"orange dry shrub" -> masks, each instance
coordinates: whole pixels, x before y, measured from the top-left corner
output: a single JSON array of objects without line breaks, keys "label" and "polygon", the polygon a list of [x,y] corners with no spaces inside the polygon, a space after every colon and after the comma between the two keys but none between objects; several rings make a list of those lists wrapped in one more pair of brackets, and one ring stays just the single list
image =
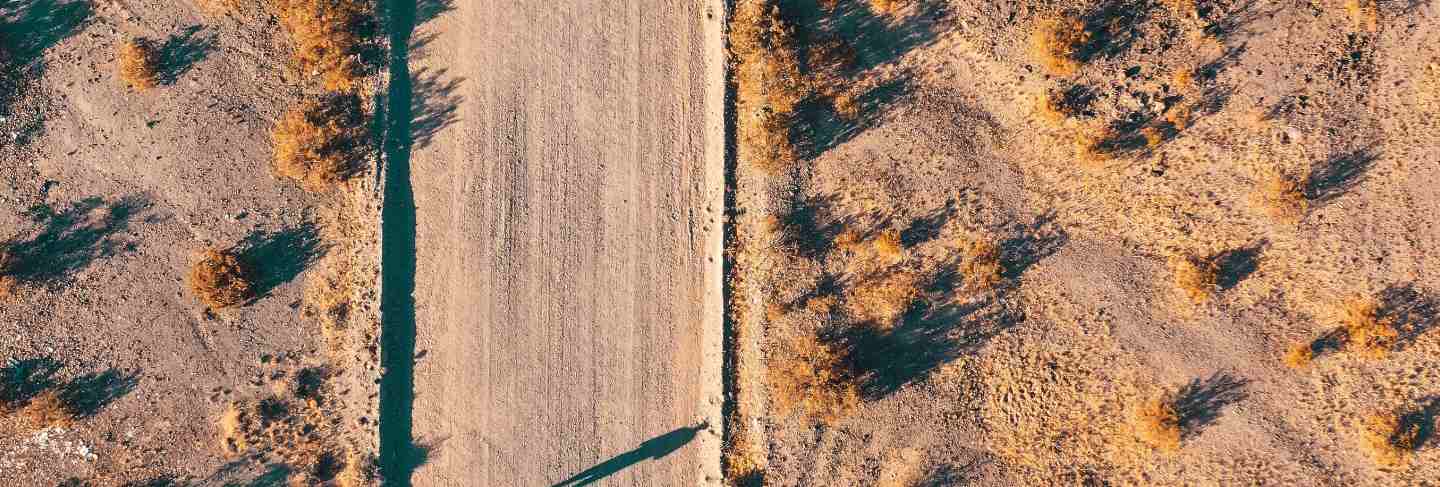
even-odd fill
[{"label": "orange dry shrub", "polygon": [[323,191],[351,177],[358,171],[365,134],[357,100],[349,96],[339,96],[318,100],[305,101],[285,114],[273,130],[272,136],[275,146],[274,168],[278,175],[294,180],[310,191]]},{"label": "orange dry shrub", "polygon": [[75,419],[75,415],[56,390],[51,389],[44,391],[32,398],[23,406],[19,410],[19,415],[30,427],[38,429],[67,426]]},{"label": "orange dry shrub", "polygon": [[1083,21],[1073,17],[1042,20],[1036,27],[1031,39],[1031,47],[1032,53],[1050,73],[1059,76],[1067,76],[1074,73],[1080,66],[1079,53],[1083,46],[1092,40],[1093,34],[1086,29]]},{"label": "orange dry shrub", "polygon": [[319,77],[326,91],[353,92],[364,74],[364,67],[360,57],[367,41],[360,33],[372,15],[368,2],[357,0],[270,0],[270,4],[294,43],[294,58],[303,75]]},{"label": "orange dry shrub", "polygon": [[844,303],[846,311],[850,316],[859,321],[870,323],[882,329],[892,328],[897,320],[920,296],[920,279],[914,272],[900,271],[886,274],[878,278],[849,287],[846,291]]},{"label": "orange dry shrub", "polygon": [[1176,451],[1180,448],[1182,433],[1179,414],[1175,405],[1176,400],[1174,392],[1166,391],[1155,397],[1142,403],[1134,410],[1134,420],[1137,436],[1142,440],[1161,451],[1170,452]]},{"label": "orange dry shrub", "polygon": [[906,1],[904,0],[869,0],[869,4],[872,12],[883,15],[893,13],[905,5]]},{"label": "orange dry shrub", "polygon": [[211,308],[222,308],[240,305],[254,296],[253,271],[249,266],[241,262],[240,258],[232,251],[222,251],[214,249],[207,249],[203,256],[192,268],[189,277],[189,283],[192,290],[201,301]]},{"label": "orange dry shrub", "polygon": [[1210,300],[1217,290],[1219,271],[1218,267],[1208,259],[1186,255],[1177,255],[1170,258],[1170,265],[1175,286],[1179,290],[1193,302],[1197,304],[1202,304]]},{"label": "orange dry shrub", "polygon": [[1363,447],[1377,463],[1389,467],[1400,467],[1408,462],[1410,454],[1419,447],[1423,426],[1417,422],[1406,422],[1397,414],[1390,412],[1384,412],[1370,415],[1361,426],[1361,438]]},{"label": "orange dry shrub", "polygon": [[731,50],[736,62],[734,69],[736,92],[738,139],[750,162],[763,170],[772,172],[789,166],[796,158],[794,145],[790,140],[790,131],[797,107],[810,93],[801,71],[793,29],[782,20],[778,6],[769,0],[751,0],[737,3],[731,22]]},{"label": "orange dry shrub", "polygon": [[1345,348],[1363,357],[1377,359],[1386,357],[1398,342],[1399,334],[1392,320],[1381,316],[1379,304],[1372,298],[1360,298],[1356,297],[1343,303],[1340,312],[1340,320],[1346,335]]},{"label": "orange dry shrub", "polygon": [[967,288],[978,290],[989,290],[1002,281],[1003,275],[1000,246],[990,240],[980,239],[969,239],[964,244],[960,270]]},{"label": "orange dry shrub", "polygon": [[159,53],[150,40],[143,38],[124,40],[119,46],[117,54],[117,66],[121,80],[133,89],[140,91],[144,91],[159,85]]},{"label": "orange dry shrub", "polygon": [[1315,350],[1311,343],[1306,342],[1294,345],[1288,350],[1283,359],[1284,363],[1289,367],[1295,369],[1301,369],[1306,367],[1315,359]]},{"label": "orange dry shrub", "polygon": [[1309,202],[1304,193],[1302,184],[1298,178],[1277,170],[1269,170],[1261,176],[1260,182],[1253,197],[1257,204],[1271,217],[1287,223],[1293,223],[1301,219],[1309,208]]},{"label": "orange dry shrub", "polygon": [[766,380],[768,384],[770,400],[778,414],[787,415],[793,412],[799,412],[810,418],[825,424],[832,423],[845,415],[859,403],[859,391],[856,381],[836,347],[825,343],[811,333],[788,338],[779,343],[768,365]]}]

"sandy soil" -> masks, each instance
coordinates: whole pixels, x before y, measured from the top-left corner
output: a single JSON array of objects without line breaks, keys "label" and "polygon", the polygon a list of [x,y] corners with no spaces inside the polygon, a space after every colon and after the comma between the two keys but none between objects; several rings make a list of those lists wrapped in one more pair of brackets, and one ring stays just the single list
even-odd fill
[{"label": "sandy soil", "polygon": [[[728,453],[756,467],[749,478],[770,485],[1423,485],[1440,481],[1440,442],[1422,439],[1402,466],[1380,465],[1366,450],[1361,430],[1372,413],[1400,412],[1427,439],[1436,422],[1440,333],[1435,333],[1440,201],[1440,115],[1440,12],[1432,2],[1235,1],[1161,2],[909,1],[887,15],[868,2],[841,0],[832,12],[814,1],[779,2],[805,40],[837,34],[856,49],[846,88],[866,101],[858,118],[846,122],[821,102],[801,114],[798,161],[788,170],[766,172],[741,156],[737,185],[745,285],[735,293],[749,307],[736,320],[748,333],[738,352],[749,368],[737,371],[748,436]],[[781,344],[792,337],[817,336],[836,344],[859,392],[858,405],[832,422],[778,410],[766,373],[797,360]],[[1403,332],[1389,355],[1377,359],[1346,351],[1323,354],[1306,368],[1288,368],[1281,360],[1291,346],[1316,340],[1337,327],[1335,308],[1355,295],[1377,298]],[[899,235],[894,272],[920,274],[925,287],[892,329],[866,322],[845,311],[853,290],[881,283],[856,272],[874,235]],[[1073,73],[1054,73],[1034,51],[1034,32],[1067,13],[1117,27]],[[1166,387],[1180,390],[1183,436],[1179,450],[1167,453],[1139,440],[1134,410]],[[1214,298],[1197,305],[1177,291],[1167,261],[1175,253],[1209,256],[1230,250]],[[1254,198],[1267,171],[1277,168],[1300,177],[1310,209],[1295,222],[1273,216]],[[954,285],[965,239],[1000,242],[1003,281],[982,291]],[[1086,87],[1094,98],[1072,117],[1050,117],[1037,102],[1047,91]],[[1111,123],[1114,137],[1138,137],[1097,162],[1076,143]],[[1130,120],[1168,113],[1174,106],[1195,108],[1150,142]],[[1173,72],[1198,67],[1195,80],[1176,79]]]},{"label": "sandy soil", "polygon": [[417,485],[581,485],[603,479],[606,484],[693,485],[717,483],[721,387],[720,257],[723,177],[723,5],[718,2],[463,2],[418,29],[410,69],[416,96],[417,125],[434,131],[417,133],[412,172],[416,218],[415,322],[418,332],[414,420],[415,441],[434,450],[415,474]]},{"label": "sandy soil", "polygon": [[[8,189],[0,202],[0,225],[8,246],[36,264],[27,284],[0,307],[0,351],[5,358],[5,401],[15,401],[41,388],[66,391],[86,406],[86,415],[72,424],[34,430],[7,416],[0,440],[0,478],[14,485],[53,485],[70,478],[101,485],[170,481],[178,485],[220,485],[228,482],[283,481],[288,469],[275,458],[228,458],[221,449],[215,422],[227,403],[285,394],[300,369],[338,366],[342,402],[328,405],[342,433],[361,446],[373,443],[373,433],[360,420],[372,421],[373,363],[360,344],[328,342],[308,308],[305,283],[340,257],[371,253],[360,222],[357,247],[331,245],[328,225],[346,206],[336,194],[315,196],[271,175],[269,132],[272,120],[300,94],[286,68],[287,49],[272,18],[255,12],[229,16],[206,16],[188,2],[131,0],[96,2],[34,0],[4,4],[6,47],[21,46],[25,83],[19,97],[6,105],[4,153],[0,176]],[[191,264],[205,246],[227,247],[243,241],[259,244],[268,263],[258,300],[241,308],[208,313],[183,282]],[[114,47],[125,36],[148,36],[164,44],[166,64],[161,86],[142,94],[131,91],[115,78]],[[357,302],[350,317],[360,322],[375,315],[374,307]],[[360,197],[354,210],[374,212],[375,206]],[[358,276],[365,266],[345,264]]]}]

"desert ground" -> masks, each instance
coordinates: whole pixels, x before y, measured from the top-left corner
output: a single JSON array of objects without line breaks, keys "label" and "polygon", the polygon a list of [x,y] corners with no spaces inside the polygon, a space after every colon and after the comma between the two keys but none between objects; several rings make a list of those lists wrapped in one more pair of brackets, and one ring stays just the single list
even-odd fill
[{"label": "desert ground", "polygon": [[422,0],[9,0],[0,5],[0,251],[0,480],[17,486],[726,485],[740,486],[1141,485],[1440,485],[1440,226],[1440,4],[1429,0],[734,0],[534,2]]}]

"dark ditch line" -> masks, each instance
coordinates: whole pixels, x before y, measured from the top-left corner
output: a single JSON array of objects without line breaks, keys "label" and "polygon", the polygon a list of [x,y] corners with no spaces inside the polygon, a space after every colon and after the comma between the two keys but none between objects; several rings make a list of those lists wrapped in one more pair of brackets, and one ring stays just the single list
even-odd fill
[{"label": "dark ditch line", "polygon": [[416,210],[410,168],[412,146],[413,89],[409,64],[409,48],[416,21],[416,0],[382,0],[379,6],[386,21],[389,43],[388,68],[388,91],[383,107],[385,120],[383,125],[384,181],[381,232],[381,357],[382,373],[379,386],[379,467],[386,487],[407,487],[412,485],[412,473],[424,460],[424,449],[415,444],[413,435],[414,367],[416,332],[414,296],[416,263]]}]

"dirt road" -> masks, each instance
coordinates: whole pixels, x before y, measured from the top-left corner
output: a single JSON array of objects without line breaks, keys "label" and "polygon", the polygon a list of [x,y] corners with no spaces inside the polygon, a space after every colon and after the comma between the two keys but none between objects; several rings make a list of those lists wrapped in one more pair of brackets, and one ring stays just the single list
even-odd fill
[{"label": "dirt road", "polygon": [[[485,1],[418,4],[408,61],[412,148],[409,159],[414,207],[414,365],[413,434],[415,444],[435,448],[413,474],[414,485],[582,485],[595,481],[631,485],[705,485],[719,478],[718,427],[721,401],[721,220],[723,209],[723,4],[717,0],[540,2]],[[392,410],[382,415],[382,436],[404,436]],[[388,408],[400,405],[392,387]],[[405,217],[391,212],[387,226]],[[390,312],[405,311],[389,300]]]}]

